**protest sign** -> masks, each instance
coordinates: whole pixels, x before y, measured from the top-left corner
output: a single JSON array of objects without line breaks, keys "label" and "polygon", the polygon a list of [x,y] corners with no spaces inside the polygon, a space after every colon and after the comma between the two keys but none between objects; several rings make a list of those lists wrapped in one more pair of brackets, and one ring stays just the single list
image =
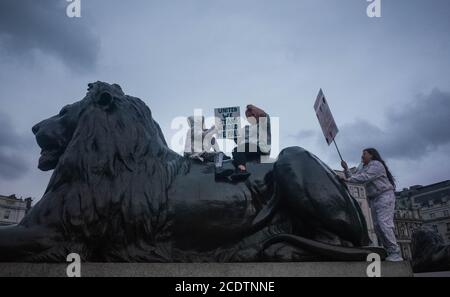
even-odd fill
[{"label": "protest sign", "polygon": [[327,143],[329,145],[331,144],[339,131],[335,122],[332,114],[326,99],[324,95],[322,90],[320,90],[315,103],[314,106],[315,111]]},{"label": "protest sign", "polygon": [[218,131],[218,138],[227,139],[233,139],[238,136],[239,131],[240,127],[240,106],[236,107],[215,108],[216,127]]}]

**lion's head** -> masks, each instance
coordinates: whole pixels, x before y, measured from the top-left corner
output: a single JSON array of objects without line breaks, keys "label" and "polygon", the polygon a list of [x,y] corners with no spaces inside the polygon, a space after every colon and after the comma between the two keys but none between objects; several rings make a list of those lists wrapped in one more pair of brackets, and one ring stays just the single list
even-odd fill
[{"label": "lion's head", "polygon": [[433,249],[439,246],[443,246],[444,242],[442,238],[438,233],[431,229],[424,227],[414,231],[412,235],[412,258],[418,258],[422,255],[428,252],[433,251]]},{"label": "lion's head", "polygon": [[142,239],[150,246],[158,236],[164,236],[164,229],[167,224],[165,215],[167,199],[166,190],[171,183],[172,179],[186,163],[185,159],[169,149],[159,126],[153,119],[150,109],[140,99],[126,95],[118,85],[96,82],[89,85],[88,92],[82,100],[64,107],[58,114],[35,125],[32,130],[42,151],[38,166],[42,170],[55,169],[44,196],[20,224],[27,226],[43,224],[53,226],[71,242],[82,243],[90,253],[110,257],[114,255],[121,258],[128,254],[122,250],[132,244],[143,247]]},{"label": "lion's head", "polygon": [[[38,144],[42,150],[38,165],[39,169],[46,171],[54,169],[74,138],[87,136],[86,141],[93,140],[91,144],[93,150],[100,149],[109,143],[99,143],[99,139],[93,139],[94,130],[114,130],[117,137],[122,139],[115,139],[121,144],[129,140],[140,141],[135,138],[147,136],[149,141],[154,144],[153,149],[161,149],[167,146],[158,124],[153,120],[150,109],[139,99],[125,95],[119,85],[115,84],[111,85],[103,82],[88,83],[88,91],[85,98],[72,104],[67,105],[57,114],[36,124],[32,129]],[[116,144],[111,141],[110,145]],[[121,156],[127,158],[132,156]],[[139,132],[143,133],[137,136]]]}]

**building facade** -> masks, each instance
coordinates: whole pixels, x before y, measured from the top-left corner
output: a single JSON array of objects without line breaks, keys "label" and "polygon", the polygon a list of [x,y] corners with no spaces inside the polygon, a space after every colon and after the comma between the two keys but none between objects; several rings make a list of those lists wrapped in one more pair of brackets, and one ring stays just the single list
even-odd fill
[{"label": "building facade", "polygon": [[18,198],[14,195],[6,196],[0,195],[0,226],[18,224],[28,212],[31,208],[32,200],[31,198]]},{"label": "building facade", "polygon": [[[350,193],[355,199],[358,203],[361,209],[366,220],[369,236],[373,244],[377,245],[378,241],[375,233],[371,210],[368,203],[365,187],[363,184],[350,183],[346,183]],[[343,172],[335,169],[336,174],[341,177],[345,176]]]},{"label": "building facade", "polygon": [[396,208],[394,217],[395,233],[396,238],[402,254],[402,257],[407,260],[411,260],[412,256],[412,235],[414,231],[422,227],[423,221],[420,215],[419,210],[409,209],[401,209],[396,202]]},{"label": "building facade", "polygon": [[364,185],[357,184],[351,183],[347,183],[347,186],[352,196],[356,199],[360,206],[362,210],[364,216],[366,220],[369,236],[373,244],[377,245],[379,243],[378,242],[374,228],[374,227],[371,210],[369,206]]},{"label": "building facade", "polygon": [[398,207],[400,209],[408,209],[418,211],[420,217],[423,221],[423,226],[433,230],[440,234],[446,244],[450,244],[450,180],[445,181],[425,186],[419,185],[404,189],[396,194]]}]

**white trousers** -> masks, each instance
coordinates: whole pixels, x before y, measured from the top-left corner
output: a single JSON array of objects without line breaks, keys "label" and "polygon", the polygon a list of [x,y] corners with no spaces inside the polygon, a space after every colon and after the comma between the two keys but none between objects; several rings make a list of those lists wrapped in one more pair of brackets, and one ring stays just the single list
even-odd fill
[{"label": "white trousers", "polygon": [[371,210],[374,226],[375,232],[377,236],[379,242],[387,251],[388,255],[395,254],[400,255],[400,249],[397,243],[394,231],[395,196],[394,191],[387,191],[374,198],[368,199]]}]

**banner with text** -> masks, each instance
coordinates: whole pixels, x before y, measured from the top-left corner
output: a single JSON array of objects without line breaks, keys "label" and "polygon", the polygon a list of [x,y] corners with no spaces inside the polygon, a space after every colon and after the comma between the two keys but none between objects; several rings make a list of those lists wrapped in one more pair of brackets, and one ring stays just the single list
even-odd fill
[{"label": "banner with text", "polygon": [[238,134],[241,126],[240,121],[240,106],[236,107],[215,108],[216,127],[218,131],[218,138],[227,139],[233,139],[239,136]]},{"label": "banner with text", "polygon": [[320,90],[315,103],[314,106],[315,111],[327,143],[329,145],[331,144],[339,131],[336,124],[328,104],[321,88]]}]

